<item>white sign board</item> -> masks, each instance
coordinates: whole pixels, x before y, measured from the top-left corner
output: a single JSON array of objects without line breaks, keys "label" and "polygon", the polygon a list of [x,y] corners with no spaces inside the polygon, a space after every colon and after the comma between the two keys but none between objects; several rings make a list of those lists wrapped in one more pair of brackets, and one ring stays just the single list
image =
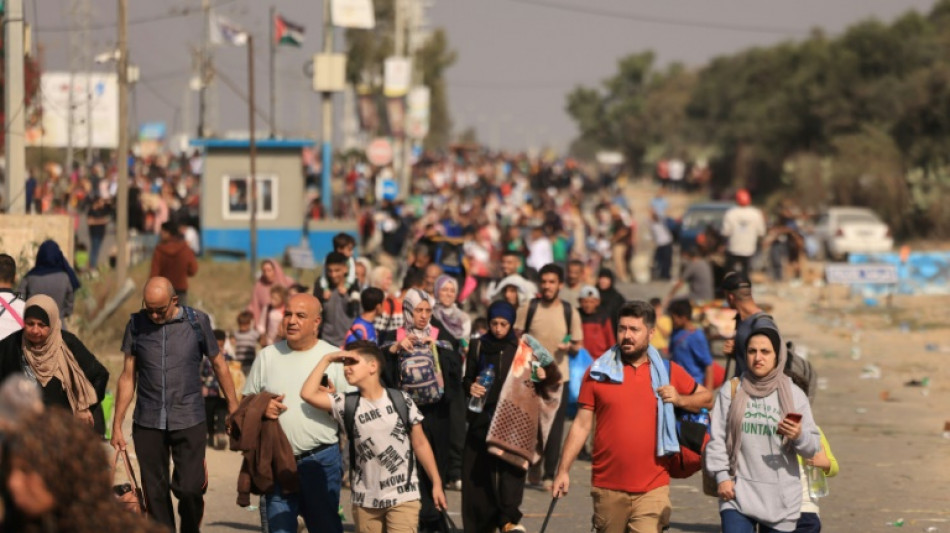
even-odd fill
[{"label": "white sign board", "polygon": [[430,91],[428,87],[424,86],[418,86],[412,88],[407,97],[407,120],[406,133],[411,139],[422,140],[427,136],[429,129],[430,105]]},{"label": "white sign board", "polygon": [[[41,124],[29,125],[27,129],[27,143],[31,146],[64,147],[69,146],[70,126],[70,103],[72,103],[72,144],[77,147],[116,148],[118,144],[118,98],[117,75],[113,73],[80,73],[48,72],[41,75],[41,93],[42,119]],[[91,143],[87,137],[91,131]]]},{"label": "white sign board", "polygon": [[375,20],[374,9],[372,0],[333,0],[331,4],[331,18],[333,26],[346,28],[363,29],[373,29],[375,25]]},{"label": "white sign board", "polygon": [[390,57],[384,60],[384,95],[388,98],[405,96],[409,91],[411,78],[411,63],[410,59],[403,57]]},{"label": "white sign board", "polygon": [[860,284],[897,284],[899,280],[896,266],[884,264],[870,265],[835,264],[825,266],[825,274],[827,282],[833,284],[847,285]]}]

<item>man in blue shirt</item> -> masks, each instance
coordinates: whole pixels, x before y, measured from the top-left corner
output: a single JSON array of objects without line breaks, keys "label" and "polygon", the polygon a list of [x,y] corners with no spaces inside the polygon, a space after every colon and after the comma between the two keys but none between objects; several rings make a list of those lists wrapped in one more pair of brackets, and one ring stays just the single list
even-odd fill
[{"label": "man in blue shirt", "polygon": [[701,329],[697,329],[692,322],[692,305],[688,299],[678,299],[670,303],[668,310],[672,322],[673,332],[670,339],[669,348],[671,360],[683,367],[695,381],[712,390],[714,379],[714,366],[707,339]]}]

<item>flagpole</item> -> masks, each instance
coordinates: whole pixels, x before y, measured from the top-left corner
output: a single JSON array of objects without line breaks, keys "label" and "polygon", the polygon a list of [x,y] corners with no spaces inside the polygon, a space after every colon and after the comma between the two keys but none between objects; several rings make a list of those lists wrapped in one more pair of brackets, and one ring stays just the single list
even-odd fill
[{"label": "flagpole", "polygon": [[250,176],[249,202],[250,206],[250,249],[251,277],[253,281],[257,263],[257,231],[256,210],[257,198],[255,120],[254,104],[255,100],[254,85],[254,60],[253,37],[249,32],[247,36],[248,88],[249,122],[249,142]]},{"label": "flagpole", "polygon": [[270,6],[270,46],[269,50],[270,54],[270,59],[269,72],[270,78],[269,82],[270,98],[270,138],[276,138],[276,81],[275,71],[276,51],[275,35],[276,11],[274,6]]}]

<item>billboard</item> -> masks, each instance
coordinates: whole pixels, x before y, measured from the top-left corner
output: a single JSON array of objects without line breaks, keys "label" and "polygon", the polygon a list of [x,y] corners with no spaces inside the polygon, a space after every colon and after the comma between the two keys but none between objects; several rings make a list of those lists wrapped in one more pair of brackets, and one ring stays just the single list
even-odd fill
[{"label": "billboard", "polygon": [[[85,73],[49,72],[42,75],[40,86],[40,104],[41,120],[27,130],[27,141],[29,146],[67,147],[69,143],[70,101],[70,92],[72,92],[72,146],[79,147],[92,146],[96,148],[116,148],[118,143],[118,86],[116,73]],[[87,138],[91,131],[91,144]]]}]

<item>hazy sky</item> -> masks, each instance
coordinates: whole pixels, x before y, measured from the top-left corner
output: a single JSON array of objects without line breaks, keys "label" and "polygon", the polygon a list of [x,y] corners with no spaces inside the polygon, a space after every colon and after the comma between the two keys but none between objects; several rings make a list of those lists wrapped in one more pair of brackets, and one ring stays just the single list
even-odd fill
[{"label": "hazy sky", "polygon": [[[640,0],[434,0],[428,15],[433,25],[444,27],[459,60],[448,72],[450,108],[458,131],[473,125],[484,142],[518,149],[533,145],[566,146],[577,133],[564,108],[566,94],[577,85],[595,86],[615,72],[618,58],[637,51],[654,50],[661,66],[675,60],[698,66],[712,57],[749,47],[804,37],[814,26],[834,35],[850,24],[873,16],[888,22],[910,8],[928,12],[935,0],[680,0],[648,1]],[[201,41],[203,30],[199,0],[129,1],[131,59],[140,66],[142,79],[134,100],[133,121],[166,121],[170,130],[196,129],[197,96],[188,90],[192,61],[190,49]],[[322,3],[315,0],[212,0],[218,11],[252,31],[259,44],[255,56],[258,107],[268,112],[267,60],[268,8],[272,5],[288,19],[306,26],[306,40],[302,48],[280,47],[278,55],[278,128],[287,132],[319,131],[319,102],[303,72],[304,63],[321,47]],[[69,70],[69,50],[83,50],[82,43],[63,29],[76,23],[73,6],[90,5],[92,55],[111,49],[115,40],[115,0],[25,0],[26,19],[39,28],[34,39],[45,46],[45,70]],[[220,129],[244,130],[247,126],[246,106],[225,84],[218,84],[216,121]],[[240,48],[218,48],[215,53],[217,68],[244,92],[247,88],[246,51]],[[109,69],[76,59],[77,68]],[[172,16],[190,9],[191,15]]]}]

